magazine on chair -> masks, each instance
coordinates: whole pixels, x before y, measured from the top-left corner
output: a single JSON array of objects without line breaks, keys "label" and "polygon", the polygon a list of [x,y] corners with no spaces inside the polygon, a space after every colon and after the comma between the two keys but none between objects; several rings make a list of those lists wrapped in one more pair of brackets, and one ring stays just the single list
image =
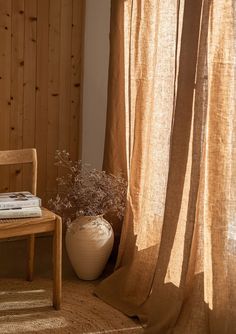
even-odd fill
[{"label": "magazine on chair", "polygon": [[42,216],[42,212],[40,207],[26,207],[22,208],[18,208],[6,209],[1,209],[0,212],[0,219],[8,219],[23,218],[40,217]]},{"label": "magazine on chair", "polygon": [[40,207],[41,205],[41,199],[36,196],[32,195],[31,193],[27,191],[23,191],[23,192],[0,193],[0,210],[7,209],[27,208],[32,207]]}]

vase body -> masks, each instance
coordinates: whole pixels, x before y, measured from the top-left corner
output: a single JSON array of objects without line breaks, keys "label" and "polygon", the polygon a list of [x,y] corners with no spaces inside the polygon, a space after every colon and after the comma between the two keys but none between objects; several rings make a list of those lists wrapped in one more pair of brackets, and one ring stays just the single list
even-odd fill
[{"label": "vase body", "polygon": [[111,225],[101,216],[81,216],[74,220],[69,226],[66,233],[66,247],[69,258],[71,262],[72,266],[79,278],[86,280],[93,280],[99,277],[105,266],[111,253],[114,241],[114,234]]}]

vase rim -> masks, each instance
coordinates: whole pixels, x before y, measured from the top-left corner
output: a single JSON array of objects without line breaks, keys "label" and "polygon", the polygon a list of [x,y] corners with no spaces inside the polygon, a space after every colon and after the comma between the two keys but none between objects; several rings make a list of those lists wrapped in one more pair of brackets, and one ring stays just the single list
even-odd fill
[{"label": "vase rim", "polygon": [[78,216],[78,218],[80,217],[91,218],[95,218],[102,217],[105,215],[103,214],[100,214],[96,215],[82,215]]}]

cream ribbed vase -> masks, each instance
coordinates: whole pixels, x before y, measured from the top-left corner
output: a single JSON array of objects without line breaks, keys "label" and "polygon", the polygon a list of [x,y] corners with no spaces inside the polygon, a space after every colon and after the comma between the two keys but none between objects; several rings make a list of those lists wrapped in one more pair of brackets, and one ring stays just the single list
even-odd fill
[{"label": "cream ribbed vase", "polygon": [[76,273],[80,279],[89,280],[93,280],[99,277],[105,266],[111,253],[114,242],[114,233],[110,224],[101,216],[81,216],[73,221],[69,226],[66,233],[66,247],[69,258]]}]

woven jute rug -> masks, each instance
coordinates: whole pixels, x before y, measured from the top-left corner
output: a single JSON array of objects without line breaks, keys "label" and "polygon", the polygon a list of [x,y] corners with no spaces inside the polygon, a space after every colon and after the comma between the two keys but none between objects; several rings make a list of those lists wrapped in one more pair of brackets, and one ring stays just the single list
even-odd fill
[{"label": "woven jute rug", "polygon": [[32,282],[28,282],[21,279],[0,279],[0,334],[41,333],[57,333],[70,334],[74,333],[78,334],[123,333],[144,333],[137,321],[127,317],[118,311],[114,309],[92,294],[97,282],[82,281],[78,279],[63,280],[63,289],[62,310],[56,311],[51,307],[52,287],[52,283],[50,279],[36,279]]}]

